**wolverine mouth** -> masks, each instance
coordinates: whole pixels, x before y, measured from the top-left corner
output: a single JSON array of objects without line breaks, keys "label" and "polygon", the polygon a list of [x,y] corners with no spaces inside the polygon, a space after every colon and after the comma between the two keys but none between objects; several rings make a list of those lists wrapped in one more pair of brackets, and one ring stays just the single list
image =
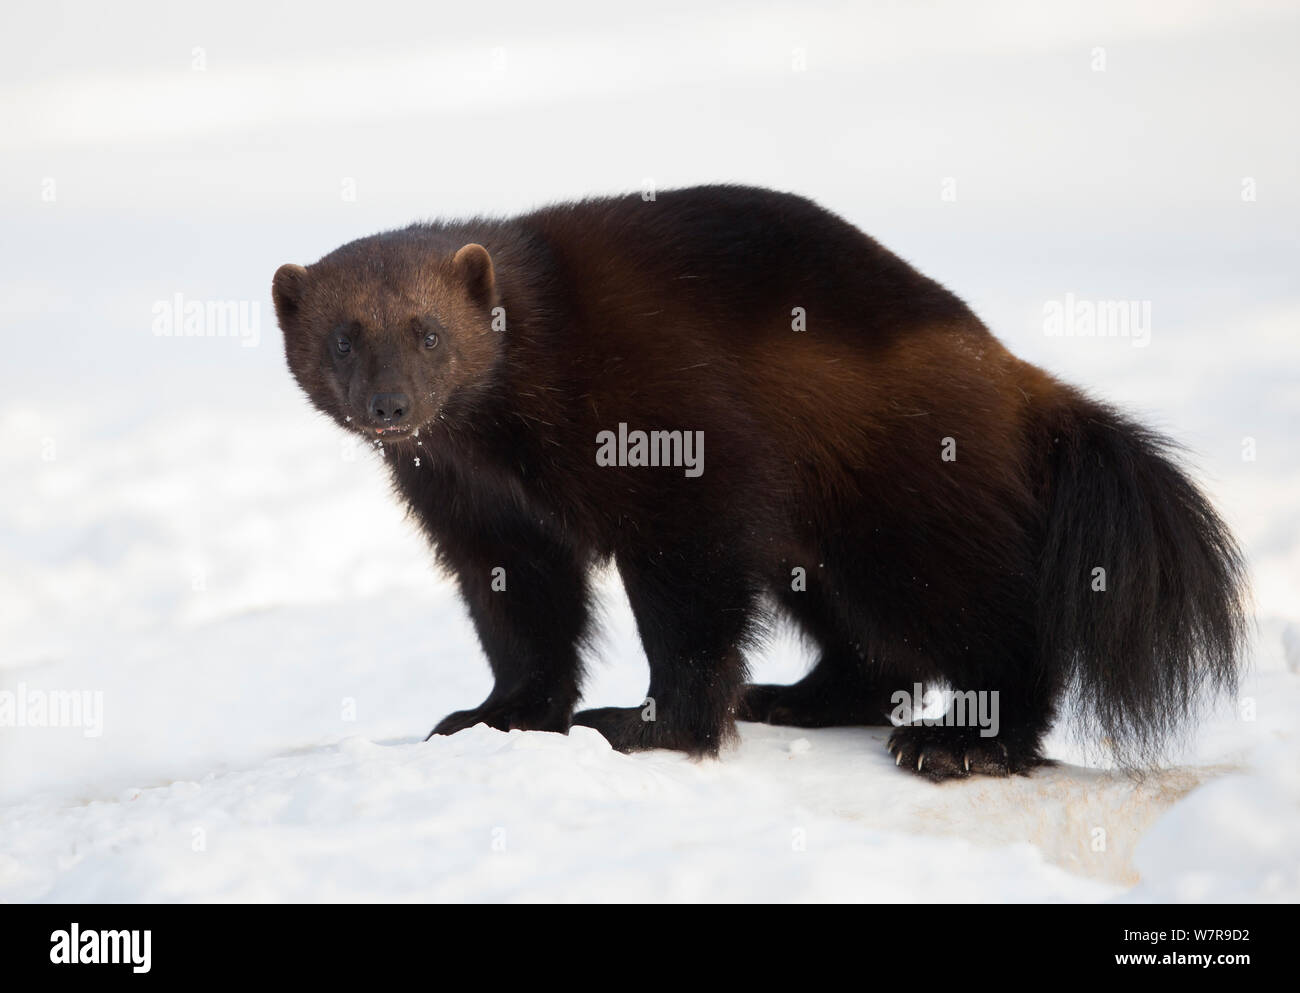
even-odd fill
[{"label": "wolverine mouth", "polygon": [[367,428],[365,432],[368,436],[374,437],[384,440],[395,440],[412,436],[415,432],[412,428],[405,426],[393,426],[389,427],[381,427]]}]

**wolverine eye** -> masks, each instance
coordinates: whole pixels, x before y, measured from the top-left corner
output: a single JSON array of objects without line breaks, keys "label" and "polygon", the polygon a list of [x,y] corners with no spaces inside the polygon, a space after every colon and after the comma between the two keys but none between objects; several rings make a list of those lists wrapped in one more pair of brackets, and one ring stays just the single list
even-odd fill
[{"label": "wolverine eye", "polygon": [[438,334],[431,332],[426,334],[423,340],[424,347],[431,349],[437,346],[439,339]]},{"label": "wolverine eye", "polygon": [[339,355],[345,355],[349,353],[352,346],[350,341],[345,335],[339,334],[336,338],[336,349]]}]

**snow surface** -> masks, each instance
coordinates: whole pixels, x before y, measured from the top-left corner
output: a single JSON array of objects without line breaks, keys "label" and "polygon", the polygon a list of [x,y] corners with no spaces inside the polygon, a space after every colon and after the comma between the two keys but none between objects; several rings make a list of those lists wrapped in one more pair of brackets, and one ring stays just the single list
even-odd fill
[{"label": "snow surface", "polygon": [[[1296,91],[1296,12],[1265,3],[1160,7],[1100,1],[1052,10],[1001,4],[1008,18],[810,3],[735,13],[671,0],[649,20],[568,28],[562,12],[519,6],[504,37],[483,29],[481,16],[376,2],[374,17],[293,18],[238,0],[206,25],[160,3],[148,33],[81,12],[24,8],[0,45],[5,237],[0,255],[0,693],[78,691],[102,701],[102,734],[85,727],[0,727],[0,900],[1300,900],[1300,307],[1295,279],[1300,139],[1272,116]],[[1027,778],[930,785],[895,769],[879,729],[804,730],[742,725],[739,744],[716,761],[614,753],[595,732],[503,734],[483,727],[422,743],[436,719],[482,700],[491,681],[463,610],[388,494],[379,460],[310,412],[285,370],[269,301],[269,277],[282,261],[308,262],[347,239],[425,215],[517,210],[550,199],[640,186],[646,176],[663,186],[724,179],[795,189],[825,202],[962,294],[1015,352],[1124,405],[1189,444],[1204,482],[1246,544],[1256,582],[1259,638],[1239,697],[1213,715],[1170,767],[1135,781],[1087,764],[1067,725],[1050,742],[1062,764]],[[637,704],[647,670],[621,590],[605,576],[602,635],[587,687],[588,704]],[[1151,344],[1044,337],[1043,304],[1065,295],[1153,301]],[[151,307],[177,294],[260,303],[259,342],[153,336]],[[808,653],[785,631],[753,663],[758,680],[795,680]],[[425,81],[462,76],[503,45],[505,69],[457,90]],[[529,155],[448,156],[438,138],[452,130],[456,149],[494,148],[504,134]],[[807,49],[808,73],[788,74],[794,46]],[[958,177],[958,202],[938,200],[944,176]],[[1257,177],[1259,201],[1240,200],[1242,176]],[[1105,74],[1088,68],[1097,44],[1110,53]],[[209,69],[190,71],[193,46],[206,47]],[[358,199],[340,200],[340,177],[356,178]],[[58,181],[55,202],[39,199],[45,177]]]},{"label": "snow surface", "polygon": [[[286,415],[269,434],[259,417],[143,426],[40,468],[31,502],[5,505],[7,641],[18,658],[0,673],[0,689],[92,690],[103,694],[103,727],[0,729],[0,898],[10,900],[762,899],[917,900],[1294,899],[1300,892],[1300,771],[1295,763],[1300,680],[1282,664],[1281,643],[1242,691],[1258,707],[1252,722],[1225,711],[1199,737],[1200,752],[1183,764],[1140,781],[1068,764],[1025,778],[934,785],[900,773],[884,749],[884,729],[803,730],[743,724],[740,744],[717,761],[693,761],[669,752],[622,756],[589,728],[565,735],[476,729],[424,743],[421,736],[445,712],[480,701],[490,685],[485,663],[449,583],[431,572],[419,541],[387,495],[378,455],[341,456],[335,429],[320,420]],[[643,692],[646,670],[622,592],[605,576],[601,661],[593,664],[590,702],[633,704]],[[795,679],[807,661],[801,645],[786,633],[757,662],[761,678]],[[1062,733],[1054,753],[1079,758]],[[10,418],[11,438],[37,440]]]}]

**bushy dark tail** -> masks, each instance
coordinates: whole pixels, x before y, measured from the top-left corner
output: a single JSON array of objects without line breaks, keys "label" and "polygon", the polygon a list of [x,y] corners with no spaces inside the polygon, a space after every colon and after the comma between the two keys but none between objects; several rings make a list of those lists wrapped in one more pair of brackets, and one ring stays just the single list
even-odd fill
[{"label": "bushy dark tail", "polygon": [[1042,659],[1073,689],[1070,698],[1085,727],[1101,733],[1119,764],[1131,768],[1158,760],[1168,742],[1190,725],[1200,703],[1217,692],[1233,693],[1248,633],[1248,585],[1243,558],[1231,532],[1199,489],[1175,463],[1173,443],[1103,405],[1076,394],[1053,406],[1043,425],[1051,431],[1052,464],[1045,501],[1048,508],[1038,604]]}]

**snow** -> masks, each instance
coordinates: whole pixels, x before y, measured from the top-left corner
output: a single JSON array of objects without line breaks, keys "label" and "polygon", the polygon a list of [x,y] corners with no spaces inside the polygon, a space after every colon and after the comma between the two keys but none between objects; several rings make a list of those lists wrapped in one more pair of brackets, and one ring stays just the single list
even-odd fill
[{"label": "snow", "polygon": [[[474,19],[411,27],[399,52],[373,34],[386,18],[346,19],[357,46],[354,83],[375,78],[408,93],[377,121],[359,96],[332,117],[333,90],[299,107],[286,64],[314,79],[335,62],[321,29],[236,30],[263,10],[235,1],[221,26],[161,17],[158,33],[82,25],[28,8],[0,46],[0,93],[16,124],[2,131],[6,237],[0,249],[0,694],[79,693],[102,703],[102,726],[0,727],[0,901],[259,900],[1300,900],[1300,455],[1293,439],[1300,408],[1295,261],[1297,135],[1271,122],[1279,87],[1294,89],[1294,16],[1260,3],[1183,20],[1178,28],[1123,4],[1087,4],[1003,31],[956,16],[926,16],[927,46],[894,43],[920,29],[901,8],[888,32],[827,4],[767,9],[740,38],[727,11],[679,5],[699,28],[666,65],[660,49],[682,33],[665,20],[627,50],[627,30],[575,36],[521,9],[504,76],[463,106],[416,92],[430,53],[458,53],[438,70],[453,75],[501,43]],[[491,681],[462,607],[388,492],[380,459],[310,411],[285,370],[267,291],[279,263],[312,260],[346,239],[426,215],[513,210],[558,197],[639,186],[648,175],[660,185],[726,179],[797,189],[821,199],[963,295],[1015,352],[1126,406],[1191,446],[1203,482],[1243,540],[1253,571],[1259,632],[1242,688],[1165,768],[1134,780],[1092,763],[1063,725],[1050,741],[1059,765],[1025,778],[932,785],[895,769],[880,728],[811,730],[742,725],[739,743],[717,760],[613,752],[598,734],[469,731],[423,743],[438,718],[483,699]],[[587,705],[635,705],[645,692],[646,668],[623,594],[604,575],[601,635],[586,690]],[[1150,344],[1045,337],[1042,306],[1065,296],[1153,301]],[[154,337],[152,306],[175,297],[259,303],[258,340]],[[804,645],[782,631],[753,662],[758,680],[793,681],[809,663]],[[520,166],[517,156],[447,157],[427,139],[455,127],[458,148],[493,147],[501,134],[557,152]],[[770,77],[793,45],[807,46],[808,75]],[[1087,62],[1094,44],[1110,45],[1110,69],[1093,76]],[[1244,175],[1259,177],[1261,201],[1244,205],[1236,194]],[[208,47],[208,76],[188,76],[193,46]],[[614,64],[617,102],[590,79]],[[939,179],[958,176],[959,201],[938,201]],[[357,178],[359,199],[340,201],[340,178]],[[815,155],[802,144],[818,133],[836,137]],[[58,200],[39,200],[44,177],[57,180]],[[557,51],[543,86],[529,73]],[[339,152],[338,122],[359,138]]]},{"label": "snow", "polygon": [[[141,424],[110,442],[85,442],[83,454],[25,469],[29,499],[5,502],[7,644],[27,647],[0,675],[0,690],[87,690],[103,695],[103,727],[0,728],[0,900],[932,900],[1293,899],[1300,894],[1296,749],[1300,680],[1283,665],[1281,634],[1241,694],[1258,705],[1250,722],[1226,710],[1201,733],[1199,754],[1142,780],[1067,763],[1031,777],[935,785],[900,773],[884,748],[884,729],[807,730],[743,724],[740,743],[717,761],[694,761],[669,752],[621,755],[589,728],[566,735],[473,728],[454,737],[420,740],[439,716],[483,698],[490,680],[462,608],[387,494],[379,455],[343,453],[334,427],[300,410],[279,414]],[[647,675],[628,608],[612,576],[602,576],[602,639],[588,701],[635,704]],[[757,662],[761,678],[794,679],[808,662],[802,645],[784,631]],[[50,424],[10,417],[9,460]],[[1078,759],[1063,730],[1054,753]],[[94,425],[59,430],[93,439]]]}]

